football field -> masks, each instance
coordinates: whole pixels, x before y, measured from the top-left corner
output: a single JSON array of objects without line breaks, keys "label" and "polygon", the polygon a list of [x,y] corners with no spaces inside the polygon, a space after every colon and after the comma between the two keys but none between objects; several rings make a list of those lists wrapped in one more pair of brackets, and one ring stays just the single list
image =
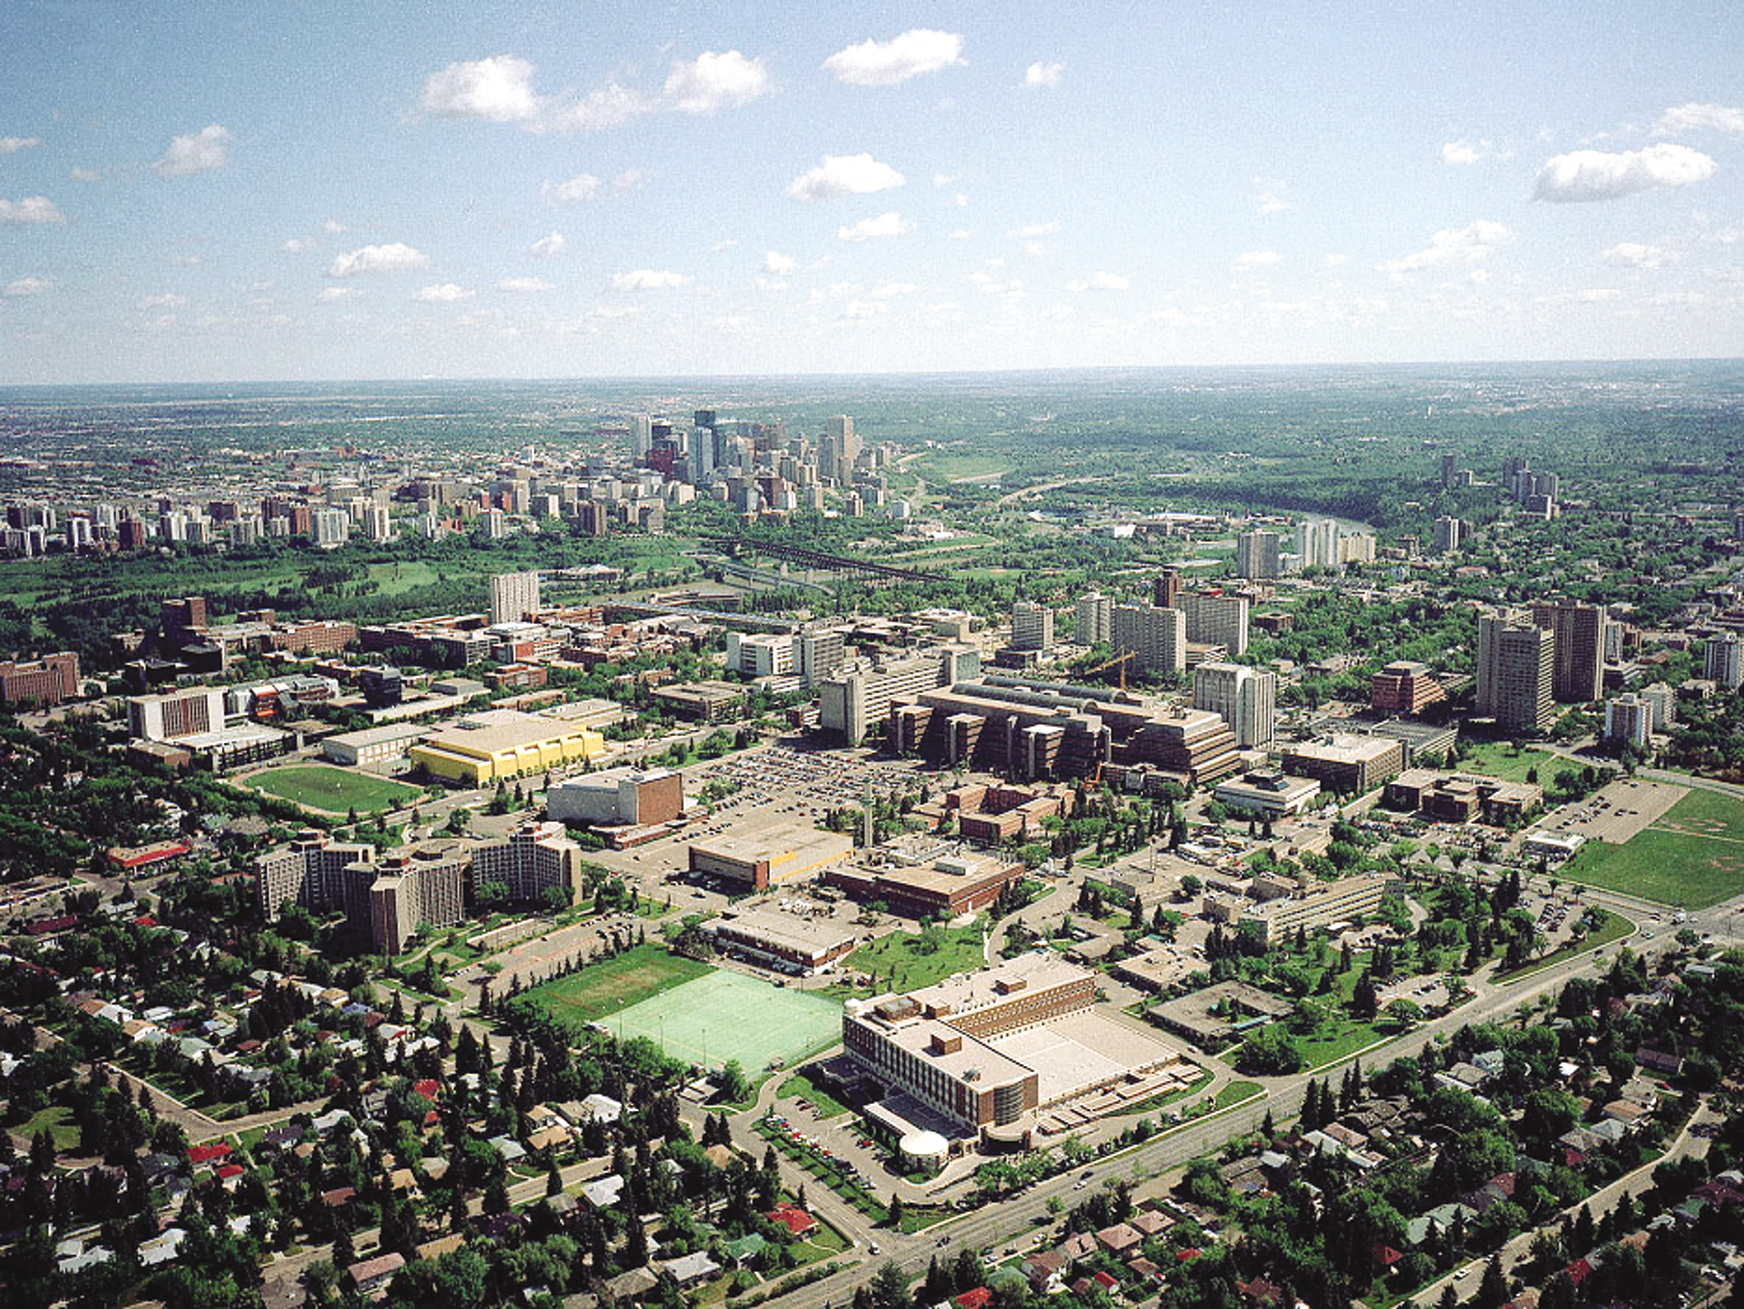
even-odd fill
[{"label": "football field", "polygon": [[614,1035],[647,1037],[671,1056],[705,1067],[720,1068],[729,1060],[737,1060],[747,1075],[755,1077],[777,1060],[789,1067],[840,1040],[841,1003],[774,985],[736,972],[717,970],[629,1006],[600,1020]]}]

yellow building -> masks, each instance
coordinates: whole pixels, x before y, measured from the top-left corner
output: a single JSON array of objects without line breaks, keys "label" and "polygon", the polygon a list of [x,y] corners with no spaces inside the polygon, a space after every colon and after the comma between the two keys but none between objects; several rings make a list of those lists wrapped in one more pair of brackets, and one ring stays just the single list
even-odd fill
[{"label": "yellow building", "polygon": [[547,717],[508,710],[489,710],[470,714],[407,751],[409,760],[432,776],[476,787],[544,772],[564,764],[596,758],[604,751],[604,738],[599,732]]}]

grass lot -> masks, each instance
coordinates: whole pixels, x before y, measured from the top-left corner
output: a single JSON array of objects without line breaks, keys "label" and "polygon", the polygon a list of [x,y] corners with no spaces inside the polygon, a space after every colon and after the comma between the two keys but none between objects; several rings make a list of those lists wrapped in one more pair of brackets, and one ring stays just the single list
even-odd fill
[{"label": "grass lot", "polygon": [[1581,954],[1596,950],[1634,932],[1635,924],[1621,915],[1601,910],[1604,920],[1597,929],[1591,932],[1578,944],[1566,944],[1523,967],[1507,974],[1496,974],[1493,980],[1500,982],[1515,981]]},{"label": "grass lot", "polygon": [[1579,771],[1579,766],[1571,762],[1560,762],[1548,752],[1532,748],[1517,748],[1511,744],[1496,742],[1482,742],[1469,745],[1467,755],[1456,765],[1460,771],[1484,774],[1515,782],[1525,782],[1529,770],[1536,767],[1540,784],[1548,785],[1558,765]]},{"label": "grass lot", "polygon": [[17,1133],[27,1139],[32,1138],[38,1131],[48,1130],[58,1151],[75,1152],[80,1142],[80,1133],[72,1118],[71,1108],[63,1105],[51,1105],[39,1111],[18,1127]]},{"label": "grass lot", "polygon": [[342,816],[355,808],[360,814],[378,812],[415,804],[424,793],[418,788],[371,775],[323,765],[298,765],[271,769],[245,778],[246,785],[270,795]]},{"label": "grass lot", "polygon": [[1014,469],[1011,463],[995,456],[972,454],[941,454],[924,456],[912,466],[912,471],[923,477],[931,484],[969,478],[1000,478]]},{"label": "grass lot", "polygon": [[1249,1081],[1234,1081],[1220,1089],[1213,1101],[1212,1108],[1214,1112],[1252,1097],[1262,1092],[1263,1088],[1260,1084]]},{"label": "grass lot", "polygon": [[1312,1039],[1298,1039],[1298,1046],[1304,1058],[1304,1067],[1310,1071],[1342,1059],[1384,1039],[1389,1035],[1380,1032],[1371,1024],[1346,1021],[1338,1025],[1335,1035]]},{"label": "grass lot", "polygon": [[579,972],[535,987],[526,993],[557,1017],[571,1022],[589,1022],[598,1020],[669,989],[713,972],[709,965],[670,953],[659,945],[643,943],[609,960],[584,966]]},{"label": "grass lot", "polygon": [[849,1106],[843,1104],[815,1085],[805,1076],[796,1073],[785,1080],[778,1089],[778,1097],[794,1096],[805,1099],[817,1109],[819,1118],[828,1119],[849,1112]]},{"label": "grass lot", "polygon": [[978,926],[958,929],[934,928],[928,933],[893,933],[860,947],[847,959],[850,967],[888,979],[890,989],[905,991],[930,985],[955,973],[978,970],[984,965],[982,935]]},{"label": "grass lot", "polygon": [[1589,841],[1558,873],[1564,882],[1593,885],[1661,903],[1694,909],[1705,908],[1744,892],[1744,802],[1717,793],[1692,790],[1657,822],[1621,846]]}]

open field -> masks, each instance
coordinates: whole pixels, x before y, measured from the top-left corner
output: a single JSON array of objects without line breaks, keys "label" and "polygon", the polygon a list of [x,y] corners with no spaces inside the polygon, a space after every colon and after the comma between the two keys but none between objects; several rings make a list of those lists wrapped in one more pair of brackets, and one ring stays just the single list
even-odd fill
[{"label": "open field", "polygon": [[1713,792],[1692,791],[1653,825],[1620,846],[1589,841],[1559,872],[1564,881],[1593,885],[1669,905],[1701,909],[1744,893],[1744,802]]},{"label": "open field", "polygon": [[1536,769],[1538,783],[1548,786],[1559,765],[1579,771],[1579,765],[1558,760],[1548,752],[1531,748],[1516,749],[1510,745],[1493,742],[1480,742],[1466,746],[1468,754],[1457,764],[1460,771],[1494,776],[1506,781],[1526,783],[1528,771]]},{"label": "open field", "polygon": [[526,993],[555,1016],[574,1023],[598,1021],[651,998],[667,990],[701,978],[713,971],[709,965],[669,952],[657,945],[644,943],[608,960],[585,966],[581,971],[531,989]]},{"label": "open field", "polygon": [[1507,974],[1498,972],[1491,980],[1498,982],[1512,982],[1581,954],[1596,950],[1633,933],[1635,924],[1625,916],[1600,909],[1603,919],[1599,926],[1578,943],[1570,942],[1519,969]]},{"label": "open field", "polygon": [[298,765],[270,769],[244,778],[245,785],[270,795],[331,813],[343,815],[354,809],[361,814],[389,810],[415,803],[423,793],[417,788],[371,775],[323,765]]},{"label": "open field", "polygon": [[929,454],[916,461],[911,470],[926,479],[928,484],[973,479],[994,480],[1012,471],[1014,466],[1011,462],[991,455],[969,454]]},{"label": "open field", "polygon": [[859,948],[847,960],[849,967],[878,975],[890,989],[907,990],[928,986],[955,973],[973,971],[984,965],[982,935],[977,927],[956,929],[933,929],[938,935],[937,949],[926,949],[926,934],[895,933],[882,937]]},{"label": "open field", "polygon": [[784,988],[738,973],[716,969],[610,1015],[606,1022],[615,1035],[648,1037],[671,1056],[699,1065],[718,1068],[735,1059],[752,1078],[767,1067],[792,1065],[835,1044],[840,1038],[840,1006],[824,998]]}]

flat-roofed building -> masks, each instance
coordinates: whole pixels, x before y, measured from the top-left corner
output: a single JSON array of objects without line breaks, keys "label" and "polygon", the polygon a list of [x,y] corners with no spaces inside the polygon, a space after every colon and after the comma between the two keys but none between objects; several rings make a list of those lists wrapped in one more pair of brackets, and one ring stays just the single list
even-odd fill
[{"label": "flat-roofed building", "polygon": [[747,890],[764,890],[774,885],[796,881],[846,857],[854,848],[852,837],[793,824],[778,824],[751,831],[738,829],[691,844],[688,851],[688,869],[693,873],[721,878]]},{"label": "flat-roofed building", "polygon": [[747,706],[750,687],[740,684],[717,680],[707,680],[693,683],[656,687],[650,695],[655,702],[675,715],[688,720],[706,723],[729,721],[742,717]]},{"label": "flat-roofed building", "polygon": [[980,855],[953,852],[922,865],[889,863],[877,866],[850,864],[832,867],[823,874],[824,883],[841,890],[860,903],[884,905],[890,913],[915,920],[935,919],[948,920],[989,907],[1004,889],[1022,880],[1025,874],[1024,865],[992,854]]},{"label": "flat-roofed building", "polygon": [[1282,769],[1291,775],[1315,778],[1337,793],[1360,795],[1397,775],[1404,767],[1404,744],[1397,739],[1370,736],[1337,735],[1326,741],[1308,742],[1287,747],[1282,754]]},{"label": "flat-roofed building", "polygon": [[1605,709],[1604,736],[1607,742],[1632,745],[1643,750],[1650,750],[1653,727],[1653,707],[1647,700],[1634,693],[1626,693],[1607,702]]},{"label": "flat-roofed building", "polygon": [[1560,601],[1535,603],[1532,607],[1532,620],[1538,626],[1549,630],[1553,638],[1552,696],[1557,702],[1588,703],[1601,699],[1603,690],[1604,635],[1607,613],[1604,606]]},{"label": "flat-roofed building", "polygon": [[885,724],[894,702],[979,676],[981,669],[979,654],[971,647],[951,645],[931,648],[910,656],[863,661],[819,682],[821,728],[840,737],[846,744],[856,745]]},{"label": "flat-roofed building", "polygon": [[1187,643],[1185,615],[1178,609],[1160,609],[1150,605],[1120,605],[1115,607],[1111,618],[1112,644],[1116,652],[1130,652],[1135,671],[1173,673],[1184,672],[1187,664]]},{"label": "flat-roofed building", "polygon": [[647,825],[672,821],[684,811],[681,773],[670,769],[641,770],[633,768],[619,768],[568,779],[553,785],[546,793],[547,812],[553,820],[597,826]]},{"label": "flat-roofed building", "polygon": [[335,842],[327,833],[308,828],[299,834],[288,847],[262,854],[255,862],[256,898],[266,922],[277,921],[286,903],[295,903],[310,909],[344,908],[350,926],[369,932],[369,887],[377,873],[374,847],[368,844]]},{"label": "flat-roofed building", "polygon": [[421,928],[443,929],[459,925],[466,917],[466,884],[473,864],[470,854],[456,842],[423,846],[389,855],[377,867],[377,874],[369,887],[371,939],[377,954],[396,955]]},{"label": "flat-roofed building", "polygon": [[1243,903],[1207,896],[1204,909],[1208,916],[1232,926],[1258,924],[1268,944],[1287,939],[1299,929],[1308,932],[1364,917],[1379,909],[1391,879],[1382,874],[1362,874],[1331,882],[1301,885],[1294,894],[1274,895],[1258,903]]},{"label": "flat-roofed building", "polygon": [[1092,645],[1111,642],[1113,601],[1101,592],[1093,590],[1078,598],[1075,605],[1075,638],[1079,644]]},{"label": "flat-roofed building", "polygon": [[1529,783],[1515,783],[1484,775],[1439,772],[1431,769],[1409,769],[1387,783],[1383,802],[1390,807],[1422,813],[1438,821],[1462,823],[1476,819],[1502,826],[1520,821],[1543,804],[1543,787]]},{"label": "flat-roofed building", "polygon": [[1555,638],[1552,631],[1538,627],[1521,615],[1487,613],[1479,615],[1476,707],[1478,714],[1493,718],[1499,727],[1508,732],[1542,731],[1549,727],[1554,717]]},{"label": "flat-roofed building", "polygon": [[1075,697],[1067,687],[1054,691],[1031,686],[1001,685],[982,681],[964,682],[894,702],[888,716],[888,735],[897,753],[914,753],[948,766],[965,766],[981,771],[1010,773],[1021,779],[1083,776],[1108,758],[1111,736],[1094,703]]},{"label": "flat-roofed building", "polygon": [[1210,710],[1175,708],[1155,717],[1135,734],[1130,752],[1135,762],[1148,762],[1176,775],[1190,787],[1207,784],[1240,768],[1240,750],[1234,733],[1218,713]]},{"label": "flat-roofed building", "polygon": [[475,787],[542,772],[566,764],[596,757],[604,751],[604,739],[598,732],[555,718],[506,710],[490,710],[473,713],[436,732],[407,751],[410,761],[436,777]]},{"label": "flat-roofed building", "polygon": [[489,615],[491,624],[522,621],[538,613],[540,605],[540,576],[535,570],[508,574],[492,575],[489,579]]},{"label": "flat-roofed building", "polygon": [[431,728],[422,725],[399,723],[333,735],[322,740],[321,753],[334,763],[350,766],[368,766],[404,757],[410,746],[430,734]]},{"label": "flat-roofed building", "polygon": [[1218,784],[1213,793],[1215,800],[1230,810],[1266,819],[1276,819],[1297,814],[1321,791],[1320,782],[1309,778],[1292,778],[1280,771],[1252,771],[1239,777],[1226,779]]},{"label": "flat-roofed building", "polygon": [[178,691],[130,697],[127,702],[130,736],[155,741],[169,741],[221,731],[225,725],[224,689],[215,687],[193,687]]},{"label": "flat-roofed building", "polygon": [[1185,619],[1186,638],[1189,643],[1222,646],[1231,657],[1246,653],[1249,642],[1249,601],[1246,596],[1228,595],[1220,591],[1207,592],[1188,592],[1180,594],[1177,604]]},{"label": "flat-roofed building", "polygon": [[767,909],[755,909],[742,913],[732,913],[704,924],[703,932],[713,937],[718,949],[798,975],[809,974],[851,952],[857,944],[857,935],[827,919],[818,920]]},{"label": "flat-roofed building", "polygon": [[1245,749],[1270,747],[1274,734],[1274,713],[1277,679],[1276,674],[1243,665],[1224,662],[1205,662],[1194,670],[1194,708],[1216,712],[1233,732],[1238,745]]},{"label": "flat-roofed building", "polygon": [[1050,607],[1030,601],[1020,600],[1013,604],[1011,648],[1020,651],[1046,651],[1054,644],[1054,613]]},{"label": "flat-roofed building", "polygon": [[1727,631],[1708,638],[1703,644],[1703,677],[1722,689],[1737,690],[1744,681],[1744,645],[1736,632]]},{"label": "flat-roofed building", "polygon": [[10,661],[0,662],[0,704],[12,706],[21,705],[54,706],[76,697],[80,689],[78,657],[74,652],[60,652],[34,661],[16,662]]},{"label": "flat-roofed building", "polygon": [[1278,579],[1282,574],[1282,538],[1278,532],[1260,530],[1238,534],[1235,555],[1235,569],[1238,576],[1251,579]]},{"label": "flat-roofed building", "polygon": [[472,850],[474,888],[497,882],[506,887],[509,900],[536,904],[546,899],[546,891],[554,887],[564,891],[572,903],[580,880],[581,846],[568,837],[562,823],[548,821],[525,824],[512,832],[506,841],[481,845]]},{"label": "flat-roofed building", "polygon": [[1370,707],[1380,712],[1414,715],[1419,714],[1430,705],[1446,700],[1445,690],[1425,663],[1399,659],[1388,664],[1371,676],[1370,693]]}]

